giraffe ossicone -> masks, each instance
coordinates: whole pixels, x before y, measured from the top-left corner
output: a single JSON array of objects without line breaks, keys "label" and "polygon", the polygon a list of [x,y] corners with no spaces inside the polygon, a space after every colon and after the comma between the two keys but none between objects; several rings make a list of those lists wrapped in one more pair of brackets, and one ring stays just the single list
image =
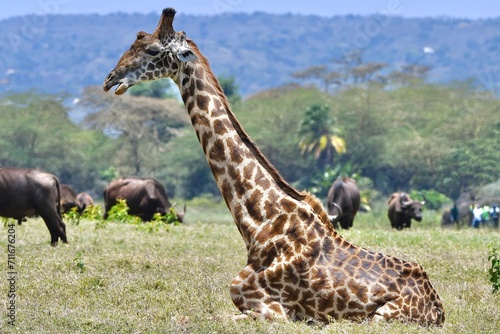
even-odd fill
[{"label": "giraffe ossicone", "polygon": [[175,10],[170,8],[163,10],[157,29],[151,34],[140,32],[135,41],[119,60],[116,66],[108,75],[103,85],[105,92],[116,86],[115,94],[122,94],[136,83],[168,77],[172,78],[178,87],[197,136],[217,184],[247,248],[248,258],[247,264],[232,282],[230,288],[231,298],[243,316],[262,317],[267,319],[310,320],[326,323],[336,319],[365,320],[396,319],[428,325],[441,325],[444,321],[444,308],[425,271],[420,265],[364,249],[345,240],[334,230],[320,201],[307,192],[299,192],[287,183],[244,131],[231,110],[226,98],[206,59],[192,40],[186,38],[184,32],[176,32],[172,26]]}]

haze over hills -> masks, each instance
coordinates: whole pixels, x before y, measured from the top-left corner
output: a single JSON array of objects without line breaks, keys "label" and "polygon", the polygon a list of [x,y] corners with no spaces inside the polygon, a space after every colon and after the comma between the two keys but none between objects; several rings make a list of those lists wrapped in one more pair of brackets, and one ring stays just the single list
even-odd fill
[{"label": "haze over hills", "polygon": [[[177,15],[174,27],[178,30],[183,30],[195,41],[211,63],[216,75],[234,76],[243,96],[293,81],[292,73],[310,66],[329,64],[352,51],[361,51],[363,62],[376,61],[389,65],[388,72],[405,64],[427,65],[431,67],[427,80],[434,82],[447,82],[475,78],[486,89],[497,91],[500,78],[500,18],[483,20],[439,18],[407,18],[378,15],[366,16],[338,16],[331,18],[313,16],[256,13],[252,14],[223,14],[212,16]],[[56,15],[16,17],[0,21],[0,29],[3,33],[0,42],[0,92],[34,89],[49,93],[67,92],[77,96],[85,86],[102,84],[105,76],[114,66],[118,58],[132,43],[138,30],[153,32],[159,18],[157,14],[129,14],[117,13],[108,15]]]}]

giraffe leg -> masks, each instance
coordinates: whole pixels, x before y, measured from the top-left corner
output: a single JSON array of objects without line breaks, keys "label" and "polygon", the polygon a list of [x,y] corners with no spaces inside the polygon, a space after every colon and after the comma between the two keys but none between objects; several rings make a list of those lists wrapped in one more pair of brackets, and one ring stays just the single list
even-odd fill
[{"label": "giraffe leg", "polygon": [[276,320],[281,319],[288,320],[287,313],[282,305],[269,295],[265,288],[260,285],[258,277],[258,273],[249,266],[246,266],[232,282],[230,288],[231,297],[235,306],[243,313],[233,318],[236,320],[251,318],[253,319],[262,318],[269,320]]},{"label": "giraffe leg", "polygon": [[401,311],[401,306],[397,302],[393,301],[389,301],[384,304],[374,311],[371,317],[371,322],[378,322],[382,320],[387,321],[391,319],[406,319],[405,315]]}]

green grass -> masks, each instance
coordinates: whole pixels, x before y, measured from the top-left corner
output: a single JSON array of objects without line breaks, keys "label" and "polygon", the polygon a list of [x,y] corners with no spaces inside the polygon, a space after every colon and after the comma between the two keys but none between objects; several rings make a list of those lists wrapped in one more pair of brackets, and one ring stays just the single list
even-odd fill
[{"label": "green grass", "polygon": [[[360,213],[350,231],[340,231],[345,238],[359,245],[419,263],[425,267],[445,306],[446,322],[442,328],[423,328],[416,325],[396,322],[372,324],[341,321],[325,326],[312,326],[301,322],[295,323],[256,321],[233,321],[232,316],[238,313],[229,296],[229,284],[246,262],[245,245],[224,205],[201,200],[188,204],[187,223],[150,233],[133,225],[110,222],[103,228],[95,230],[96,221],[82,220],[79,225],[66,224],[69,244],[49,247],[49,232],[41,219],[31,219],[16,228],[16,327],[8,326],[6,317],[7,285],[3,278],[0,289],[3,310],[0,319],[0,332],[12,333],[357,333],[496,333],[500,331],[500,294],[492,294],[488,275],[487,244],[500,239],[500,232],[487,229],[443,229],[439,227],[438,214],[426,211],[423,223],[414,223],[412,229],[400,232],[392,230],[384,214]],[[0,243],[1,253],[0,268],[7,273],[7,227]]]}]

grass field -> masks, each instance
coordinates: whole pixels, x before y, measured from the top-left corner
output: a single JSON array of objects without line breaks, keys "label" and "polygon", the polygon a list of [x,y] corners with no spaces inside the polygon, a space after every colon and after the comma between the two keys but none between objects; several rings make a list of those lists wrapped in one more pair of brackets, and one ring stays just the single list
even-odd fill
[{"label": "grass field", "polygon": [[[500,294],[492,294],[488,275],[487,244],[500,240],[500,232],[489,229],[441,229],[437,213],[425,212],[423,223],[414,223],[411,230],[399,232],[391,230],[385,214],[360,213],[352,230],[340,232],[345,238],[369,249],[379,251],[419,263],[426,269],[445,306],[446,322],[442,328],[423,328],[417,325],[396,322],[371,324],[342,321],[323,326],[294,323],[255,321],[233,321],[232,316],[238,313],[229,296],[229,284],[246,262],[246,254],[244,244],[225,206],[206,202],[188,203],[187,223],[150,233],[133,225],[109,222],[104,228],[96,229],[96,221],[82,220],[79,225],[66,224],[69,244],[49,247],[49,232],[41,219],[31,219],[15,228],[15,293],[16,319],[15,326],[9,325],[7,315],[9,281],[2,279],[0,286],[2,313],[0,320],[0,332],[7,333],[298,333],[500,333]],[[1,252],[0,267],[7,277],[8,268],[7,243],[8,229],[5,225],[0,244]]]}]

